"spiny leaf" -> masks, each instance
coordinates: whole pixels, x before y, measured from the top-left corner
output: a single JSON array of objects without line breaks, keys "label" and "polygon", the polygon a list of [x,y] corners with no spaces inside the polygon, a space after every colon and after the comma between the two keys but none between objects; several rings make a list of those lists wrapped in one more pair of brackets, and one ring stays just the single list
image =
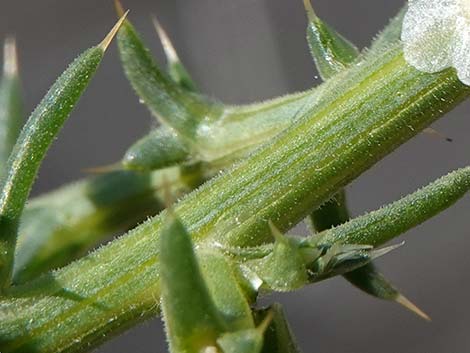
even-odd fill
[{"label": "spiny leaf", "polygon": [[[376,249],[368,245],[350,245],[332,244],[330,247],[321,245],[317,248],[321,249],[323,247],[325,248],[324,252],[314,260],[307,263],[310,283],[317,282],[331,277],[348,273],[362,267],[377,258],[385,255],[401,246],[402,244]],[[302,248],[303,252],[308,252],[308,249]],[[318,250],[314,246],[313,250]]]},{"label": "spiny leaf", "polygon": [[0,83],[0,176],[4,172],[9,156],[19,134],[23,120],[23,116],[21,92],[19,78],[16,41],[12,38],[6,38],[4,46],[3,74]]},{"label": "spiny leaf", "polygon": [[370,263],[354,271],[349,272],[344,275],[345,279],[362,291],[376,298],[395,302],[403,306],[407,309],[413,312],[424,319],[429,321],[429,317],[425,313],[412,303],[402,294],[380,273],[378,271],[373,263]]},{"label": "spiny leaf", "polygon": [[[288,238],[273,229],[276,239],[275,243],[252,248],[239,249],[234,252],[229,249],[225,250],[232,255],[238,262],[246,281],[251,283],[251,277],[256,278],[264,284],[264,289],[270,291],[285,291],[294,290],[305,285],[338,275],[353,271],[394,250],[402,244],[376,249],[371,245],[339,244],[315,244],[311,245],[300,237],[296,238],[292,237]],[[255,291],[260,288],[254,287]]]},{"label": "spiny leaf", "polygon": [[165,127],[159,127],[139,140],[128,149],[122,160],[122,165],[127,169],[147,171],[160,169],[181,163],[188,160],[190,154],[189,149],[185,142],[178,135],[173,129]]},{"label": "spiny leaf", "polygon": [[[197,128],[202,121],[209,121],[220,114],[220,105],[200,95],[188,91],[182,88],[163,72],[158,67],[148,50],[144,45],[138,34],[130,22],[126,20],[117,35],[118,46],[121,59],[126,75],[137,94],[151,112],[160,122],[173,128],[189,143],[194,140]],[[116,2],[118,14],[123,10],[118,1]]]},{"label": "spiny leaf", "polygon": [[321,94],[317,89],[280,98],[267,103],[240,107],[230,107],[214,101],[205,96],[184,90],[163,72],[159,68],[130,22],[126,20],[117,37],[122,64],[131,84],[141,99],[158,119],[164,124],[173,127],[185,141],[194,156],[202,161],[211,163],[211,167],[218,170],[246,155],[262,143],[268,140],[291,124],[296,115],[306,105],[311,106],[317,102]]},{"label": "spiny leaf", "polygon": [[[403,243],[382,248],[375,248],[365,245],[353,245],[339,246],[339,244],[334,244],[331,249],[333,253],[331,255],[327,253],[326,257],[329,257],[329,261],[322,263],[321,271],[317,276],[313,276],[313,280],[317,280],[339,275],[345,274],[361,267],[380,257],[381,257],[402,246]],[[322,257],[318,260],[322,260]]]},{"label": "spiny leaf", "polygon": [[104,53],[112,38],[124,20],[125,14],[100,44],[87,50],[74,61],[69,67],[57,80],[31,115],[20,134],[7,164],[6,174],[0,185],[1,192],[0,203],[0,290],[10,283],[13,264],[13,256],[16,240],[19,220],[41,163],[47,151],[67,118],[70,114],[91,79],[103,57]]},{"label": "spiny leaf", "polygon": [[162,306],[167,336],[170,346],[170,352],[175,353],[192,352],[198,353],[206,347],[214,347],[217,338],[225,329],[220,315],[206,285],[196,258],[190,236],[184,227],[174,214],[170,211],[164,224],[161,235],[160,244],[160,250],[162,301]]},{"label": "spiny leaf", "polygon": [[[380,299],[398,302],[397,298],[404,298],[386,278],[377,271],[373,263],[369,263],[353,271],[348,272],[344,274],[344,278],[359,289],[375,297]],[[319,209],[313,212],[309,219],[310,219],[315,230],[319,232],[341,225],[349,220],[349,213],[346,206],[345,194],[344,191],[339,193]],[[406,305],[405,307],[409,309],[421,316],[425,317],[419,309],[415,306]]]},{"label": "spiny leaf", "polygon": [[311,239],[316,244],[367,244],[378,246],[390,240],[432,217],[453,204],[470,190],[470,166],[455,171],[444,176],[425,187],[403,198],[380,209],[354,219],[338,227],[323,232]]},{"label": "spiny leaf", "polygon": [[345,275],[346,279],[355,286],[365,292],[377,298],[395,302],[403,306],[425,320],[430,321],[430,317],[426,314],[404,296],[384,278],[382,274],[378,272],[378,271],[373,264],[369,264],[360,268]]},{"label": "spiny leaf", "polygon": [[163,49],[165,53],[167,61],[167,70],[169,75],[178,85],[187,90],[195,92],[198,91],[196,86],[188,72],[181,61],[174,46],[166,32],[160,24],[155,16],[153,16],[152,19],[155,28],[162,44]]},{"label": "spiny leaf", "polygon": [[343,70],[356,60],[359,54],[358,49],[349,41],[337,32],[326,23],[319,18],[315,13],[311,5],[310,0],[304,0],[304,3],[308,17],[307,38],[311,53],[316,64],[319,73],[322,78],[326,80]]}]

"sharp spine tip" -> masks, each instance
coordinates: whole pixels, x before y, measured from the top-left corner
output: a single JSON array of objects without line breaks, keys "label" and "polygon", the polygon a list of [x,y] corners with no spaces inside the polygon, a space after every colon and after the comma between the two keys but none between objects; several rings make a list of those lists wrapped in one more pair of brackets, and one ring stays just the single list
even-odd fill
[{"label": "sharp spine tip", "polygon": [[308,18],[311,20],[317,19],[316,13],[315,12],[311,3],[311,0],[303,0],[304,6],[307,13]]},{"label": "sharp spine tip", "polygon": [[18,63],[17,48],[16,41],[14,37],[6,37],[4,44],[4,58],[3,67],[4,75],[9,77],[18,75]]},{"label": "sharp spine tip", "polygon": [[122,18],[124,16],[125,12],[121,2],[118,0],[116,0],[114,1],[115,5],[115,9],[117,14],[119,18]]},{"label": "sharp spine tip", "polygon": [[151,18],[156,31],[159,37],[165,53],[168,61],[171,62],[179,62],[180,60],[177,53],[175,48],[168,35],[164,29],[160,24],[158,20],[155,15],[152,15]]},{"label": "sharp spine tip", "polygon": [[424,133],[431,135],[436,136],[448,142],[453,142],[453,139],[447,136],[446,136],[437,130],[433,128],[428,127],[423,130]]},{"label": "sharp spine tip", "polygon": [[400,294],[395,300],[396,302],[425,320],[429,322],[431,322],[432,321],[430,317],[419,308],[417,306],[404,296]]},{"label": "sharp spine tip", "polygon": [[124,22],[129,12],[129,10],[127,10],[120,18],[118,21],[111,30],[106,36],[103,40],[98,46],[99,47],[104,51],[106,51],[106,50],[117,33]]},{"label": "sharp spine tip", "polygon": [[386,247],[374,250],[373,249],[373,254],[372,259],[375,259],[383,256],[401,247],[406,243],[404,241],[398,244]]}]

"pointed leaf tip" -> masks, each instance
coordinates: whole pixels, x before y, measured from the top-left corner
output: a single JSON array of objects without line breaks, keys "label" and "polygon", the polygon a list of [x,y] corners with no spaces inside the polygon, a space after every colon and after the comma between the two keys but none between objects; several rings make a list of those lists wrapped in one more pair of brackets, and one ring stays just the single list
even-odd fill
[{"label": "pointed leaf tip", "polygon": [[106,51],[106,50],[117,33],[125,20],[129,12],[129,10],[127,10],[120,18],[118,21],[111,30],[106,36],[103,40],[98,46],[99,47],[104,51]]},{"label": "pointed leaf tip", "polygon": [[429,135],[434,136],[441,139],[446,141],[447,142],[453,142],[453,139],[443,134],[437,130],[433,128],[428,127],[423,130],[423,132]]},{"label": "pointed leaf tip", "polygon": [[311,5],[311,0],[303,0],[304,5],[307,15],[309,19],[309,20],[313,20],[317,18],[317,17],[313,8],[312,3]]},{"label": "pointed leaf tip", "polygon": [[309,0],[304,0],[304,4],[306,9],[308,18],[307,33],[307,41],[312,55],[318,70],[323,80],[327,80],[338,73],[342,71],[353,63],[359,55],[359,50],[347,39],[326,23],[316,16]]},{"label": "pointed leaf tip", "polygon": [[124,7],[123,9],[122,3],[118,0],[114,0],[115,8],[117,14],[119,18],[122,18],[124,16],[125,12]]},{"label": "pointed leaf tip", "polygon": [[150,15],[154,26],[163,48],[167,61],[167,70],[170,78],[182,88],[188,91],[196,92],[197,88],[188,72],[181,61],[176,49],[167,33],[161,25],[155,15]]},{"label": "pointed leaf tip", "polygon": [[431,318],[412,302],[404,296],[400,294],[395,300],[395,302],[396,302],[425,320],[429,322],[432,322]]},{"label": "pointed leaf tip", "polygon": [[156,31],[159,37],[165,53],[168,61],[171,62],[179,62],[180,60],[176,51],[176,50],[167,33],[161,25],[155,15],[152,15],[151,18]]},{"label": "pointed leaf tip", "polygon": [[18,61],[16,41],[14,37],[6,37],[4,44],[4,53],[3,70],[5,76],[16,76],[18,72]]},{"label": "pointed leaf tip", "polygon": [[371,255],[372,260],[383,256],[401,247],[406,243],[404,241],[398,244],[385,247],[378,249],[374,249],[372,252],[372,257]]}]

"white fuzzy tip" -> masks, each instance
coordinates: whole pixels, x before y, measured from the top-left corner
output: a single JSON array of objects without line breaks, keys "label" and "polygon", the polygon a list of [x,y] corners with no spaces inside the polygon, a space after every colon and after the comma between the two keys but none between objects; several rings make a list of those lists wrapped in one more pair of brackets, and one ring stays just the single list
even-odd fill
[{"label": "white fuzzy tip", "polygon": [[18,75],[18,61],[16,41],[13,37],[7,37],[4,43],[4,58],[3,67],[4,75],[9,77]]},{"label": "white fuzzy tip", "polygon": [[470,0],[410,0],[403,24],[402,36],[405,58],[410,65],[421,71],[429,73],[435,73],[451,67],[457,71],[458,78],[466,85],[470,85]]}]

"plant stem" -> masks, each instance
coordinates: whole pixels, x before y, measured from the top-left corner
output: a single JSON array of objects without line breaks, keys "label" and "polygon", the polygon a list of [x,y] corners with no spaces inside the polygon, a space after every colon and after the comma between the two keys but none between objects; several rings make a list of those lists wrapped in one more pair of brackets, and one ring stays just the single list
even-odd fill
[{"label": "plant stem", "polygon": [[[231,137],[224,133],[220,134],[214,130],[215,140],[223,140],[226,146],[217,146],[218,153],[225,156],[206,164],[169,168],[151,173],[112,173],[65,186],[55,191],[31,200],[27,205],[21,221],[15,262],[14,275],[15,284],[36,277],[41,272],[66,265],[101,241],[110,234],[126,230],[136,221],[142,220],[151,215],[155,215],[160,208],[155,209],[147,202],[155,197],[163,203],[163,194],[160,189],[164,178],[170,184],[176,199],[189,192],[201,184],[204,180],[216,174],[222,169],[226,169],[235,161],[278,133],[291,124],[297,113],[306,103],[317,99],[316,89],[279,98],[264,103],[227,108],[226,123],[231,131],[236,131]],[[226,142],[235,136],[234,147],[246,146],[242,151],[227,150]],[[149,174],[153,185],[147,188],[147,193],[143,195],[144,181]],[[109,199],[107,203],[95,203],[92,198]],[[107,195],[122,195],[122,200],[110,199]],[[108,215],[117,213],[121,216],[111,220]],[[250,129],[246,127],[246,120],[253,120]],[[123,204],[127,208],[128,213],[123,212]],[[252,125],[255,121],[262,126]],[[116,194],[115,190],[122,190]]]},{"label": "plant stem", "polygon": [[[269,219],[282,231],[288,230],[340,189],[468,96],[469,88],[460,83],[452,69],[432,75],[419,72],[405,63],[400,45],[395,46],[381,56],[347,70],[323,85],[326,93],[317,109],[308,112],[278,137],[227,172],[207,183],[175,206],[175,212],[200,246],[213,246],[218,243],[236,246],[254,246],[270,239]],[[105,339],[107,334],[115,333],[156,313],[159,307],[158,241],[162,216],[158,216],[133,230],[128,234],[74,263],[29,284],[12,289],[9,299],[1,300],[0,343],[3,353],[18,352],[81,352],[89,349]]]}]

